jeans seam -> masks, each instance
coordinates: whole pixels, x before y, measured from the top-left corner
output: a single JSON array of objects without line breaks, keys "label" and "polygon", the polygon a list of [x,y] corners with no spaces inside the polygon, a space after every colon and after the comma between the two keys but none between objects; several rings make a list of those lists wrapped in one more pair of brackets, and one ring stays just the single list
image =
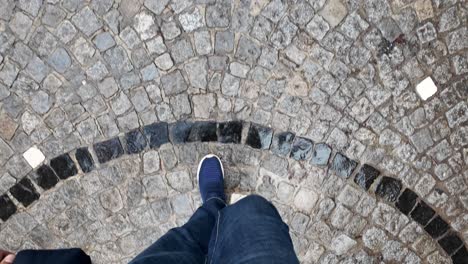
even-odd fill
[{"label": "jeans seam", "polygon": [[217,197],[212,197],[208,199],[205,201],[205,203],[212,199],[216,199],[222,202],[224,202],[222,203],[226,206],[228,206],[226,202],[222,199]]},{"label": "jeans seam", "polygon": [[213,264],[213,257],[216,251],[218,239],[219,231],[219,225],[221,214],[218,210],[218,217],[216,227],[216,233],[214,246],[211,258],[210,264]]}]

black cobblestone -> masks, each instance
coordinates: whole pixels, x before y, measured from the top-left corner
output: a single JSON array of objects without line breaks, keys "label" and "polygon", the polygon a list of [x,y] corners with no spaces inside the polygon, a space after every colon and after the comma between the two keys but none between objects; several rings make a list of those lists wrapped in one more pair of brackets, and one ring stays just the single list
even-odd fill
[{"label": "black cobblestone", "polygon": [[256,124],[251,124],[250,128],[249,129],[247,137],[246,144],[252,147],[252,148],[261,149],[269,149],[269,148],[271,144],[273,132],[271,128],[266,127]]},{"label": "black cobblestone", "polygon": [[371,166],[366,164],[364,164],[356,175],[354,179],[354,182],[360,186],[362,188],[367,191],[377,178],[380,174],[378,170]]},{"label": "black cobblestone", "polygon": [[147,146],[147,142],[144,135],[137,129],[138,130],[131,131],[125,134],[126,146],[126,152],[129,154],[134,154],[142,152],[146,147]]},{"label": "black cobblestone", "polygon": [[276,155],[286,156],[290,153],[293,141],[295,136],[293,133],[289,132],[282,132],[278,133],[275,133],[272,140],[272,144],[271,148],[273,153],[278,154]]},{"label": "black cobblestone", "polygon": [[192,126],[192,122],[179,121],[168,125],[170,126],[169,127],[169,135],[170,141],[174,144],[181,144],[187,142],[190,131]]},{"label": "black cobblestone", "polygon": [[449,225],[439,216],[436,216],[435,218],[430,221],[428,225],[424,228],[434,239],[436,239],[444,234],[449,229]]},{"label": "black cobblestone", "polygon": [[301,137],[296,137],[294,140],[291,150],[290,157],[296,160],[305,160],[310,159],[313,146],[313,142],[311,140]]},{"label": "black cobblestone", "polygon": [[42,189],[47,190],[53,187],[58,183],[59,179],[58,177],[52,169],[47,165],[41,165],[36,171],[36,182]]},{"label": "black cobblestone", "polygon": [[435,214],[435,211],[424,202],[420,201],[410,214],[411,218],[423,226],[425,226]]},{"label": "black cobblestone", "polygon": [[143,134],[145,135],[146,139],[149,144],[150,148],[157,148],[164,144],[169,143],[168,126],[169,125],[165,122],[158,122],[160,123],[155,123],[144,127],[143,130]]},{"label": "black cobblestone", "polygon": [[384,199],[389,202],[395,202],[397,199],[400,193],[402,186],[401,182],[398,180],[391,177],[388,177],[384,176],[379,183],[376,190],[376,194],[383,198]]},{"label": "black cobblestone", "polygon": [[27,178],[23,178],[20,182],[16,183],[13,187],[10,188],[10,192],[14,198],[24,205],[26,207],[33,203],[36,200],[40,197],[39,193],[36,190],[31,181]]},{"label": "black cobblestone", "polygon": [[463,242],[457,234],[453,232],[448,232],[445,236],[438,240],[439,245],[440,245],[449,256],[456,252],[463,244]]},{"label": "black cobblestone", "polygon": [[54,158],[50,161],[50,165],[60,179],[66,179],[77,174],[78,171],[75,164],[71,158],[68,153],[66,153]]},{"label": "black cobblestone", "polygon": [[7,194],[2,194],[4,195],[0,196],[0,220],[1,218],[4,222],[5,221],[14,214],[15,214],[17,210],[16,206],[11,200],[8,196]]},{"label": "black cobblestone", "polygon": [[327,144],[323,143],[317,143],[319,144],[315,144],[314,149],[312,153],[312,157],[310,163],[313,165],[322,166],[326,166],[328,163],[332,150]]},{"label": "black cobblestone", "polygon": [[335,171],[337,175],[342,177],[345,178],[349,178],[352,174],[357,165],[356,161],[350,159],[344,155],[340,153],[337,153],[334,158],[331,169]]},{"label": "black cobblestone", "polygon": [[187,141],[190,142],[209,142],[218,141],[217,132],[217,123],[215,122],[196,122],[192,125]]},{"label": "black cobblestone", "polygon": [[98,143],[94,144],[94,150],[97,156],[98,160],[101,164],[105,163],[113,159],[115,159],[123,155],[124,153],[122,146],[118,137],[112,139]]},{"label": "black cobblestone", "polygon": [[242,121],[233,121],[229,122],[219,123],[219,136],[218,141],[222,143],[235,143],[237,144],[241,142],[243,123]]},{"label": "black cobblestone", "polygon": [[408,215],[412,210],[416,204],[418,196],[413,191],[409,189],[405,189],[402,193],[398,198],[397,202],[395,204],[396,206],[403,214]]},{"label": "black cobblestone", "polygon": [[464,246],[460,248],[452,257],[453,264],[464,264],[468,263],[468,251],[466,247],[467,246]]},{"label": "black cobblestone", "polygon": [[87,147],[83,147],[76,150],[75,156],[77,161],[80,166],[81,170],[85,173],[87,173],[91,171],[95,168],[94,160],[93,160],[92,156]]}]

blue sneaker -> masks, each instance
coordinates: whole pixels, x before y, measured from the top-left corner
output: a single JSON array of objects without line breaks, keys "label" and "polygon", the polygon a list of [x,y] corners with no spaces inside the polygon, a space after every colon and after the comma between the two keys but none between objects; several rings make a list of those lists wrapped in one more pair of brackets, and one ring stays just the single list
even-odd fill
[{"label": "blue sneaker", "polygon": [[197,177],[198,177],[200,193],[203,201],[204,202],[211,198],[219,198],[225,202],[226,200],[224,189],[224,170],[220,159],[216,155],[210,154],[204,157],[199,163]]}]

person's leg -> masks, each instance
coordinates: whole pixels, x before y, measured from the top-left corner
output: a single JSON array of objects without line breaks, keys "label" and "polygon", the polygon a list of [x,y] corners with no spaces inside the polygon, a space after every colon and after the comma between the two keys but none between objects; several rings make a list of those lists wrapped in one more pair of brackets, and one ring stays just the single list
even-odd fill
[{"label": "person's leg", "polygon": [[170,263],[205,263],[208,248],[213,228],[217,220],[220,210],[226,207],[224,189],[224,171],[220,159],[214,155],[207,155],[201,161],[198,167],[197,175],[199,182],[200,193],[204,204],[198,209],[186,224],[181,227],[172,229],[148,248],[131,261],[130,264],[155,263],[161,264]]},{"label": "person's leg", "polygon": [[220,216],[213,230],[209,248],[209,264],[221,263],[226,264],[242,264],[253,263],[257,264],[294,263],[299,263],[289,234],[289,228],[282,220],[278,212],[274,206],[264,198],[256,195],[250,195],[235,204],[225,208],[219,212]]},{"label": "person's leg", "polygon": [[153,263],[163,264],[166,263],[204,263],[207,254],[210,237],[218,215],[218,211],[227,206],[223,200],[213,198],[205,202],[194,214],[186,224],[180,227],[169,230],[166,234],[132,260],[130,264]]}]

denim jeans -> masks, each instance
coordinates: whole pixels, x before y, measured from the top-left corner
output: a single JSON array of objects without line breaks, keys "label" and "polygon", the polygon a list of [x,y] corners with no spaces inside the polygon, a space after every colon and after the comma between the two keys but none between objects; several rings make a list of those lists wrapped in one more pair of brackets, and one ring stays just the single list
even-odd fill
[{"label": "denim jeans", "polygon": [[172,229],[130,262],[132,264],[145,264],[156,263],[160,264],[171,263],[187,264],[191,263],[204,264],[242,264],[253,263],[257,264],[294,263],[299,263],[295,253],[289,233],[289,228],[282,220],[276,208],[269,202],[260,196],[251,195],[228,207],[221,199],[209,199],[199,208],[184,226]]}]

